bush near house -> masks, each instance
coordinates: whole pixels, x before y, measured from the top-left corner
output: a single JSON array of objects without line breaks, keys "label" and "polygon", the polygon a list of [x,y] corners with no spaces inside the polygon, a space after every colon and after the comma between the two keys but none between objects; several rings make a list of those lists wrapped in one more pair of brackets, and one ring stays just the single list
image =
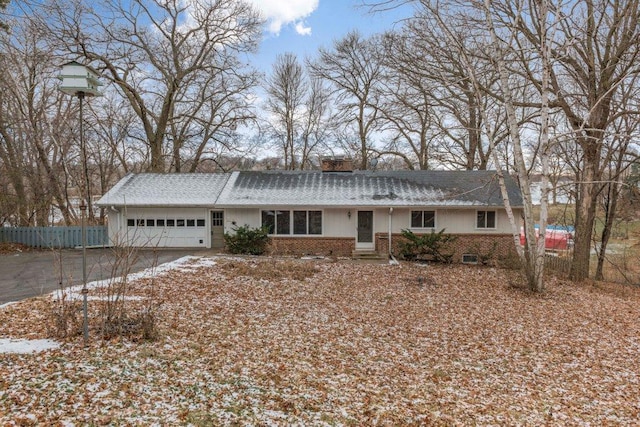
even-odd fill
[{"label": "bush near house", "polygon": [[232,233],[225,233],[224,238],[227,249],[233,254],[258,255],[263,255],[266,251],[266,247],[270,240],[268,236],[268,230],[266,227],[252,228],[248,225],[244,225],[234,229]]},{"label": "bush near house", "polygon": [[418,235],[407,229],[403,229],[401,233],[404,240],[400,244],[400,257],[406,260],[415,261],[433,261],[447,263],[451,263],[454,253],[453,249],[448,245],[454,242],[457,238],[456,236],[445,234],[445,228],[436,233],[433,229],[431,233]]}]

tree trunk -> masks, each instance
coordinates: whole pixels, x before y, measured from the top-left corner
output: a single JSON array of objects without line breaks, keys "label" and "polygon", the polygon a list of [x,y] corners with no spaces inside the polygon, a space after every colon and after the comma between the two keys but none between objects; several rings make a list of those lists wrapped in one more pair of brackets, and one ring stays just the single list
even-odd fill
[{"label": "tree trunk", "polygon": [[596,203],[597,199],[599,174],[598,169],[600,158],[600,154],[599,145],[589,141],[583,145],[584,153],[584,164],[583,171],[578,185],[579,189],[576,205],[575,243],[570,274],[571,280],[577,281],[581,281],[589,277],[591,250],[591,245],[595,220]]}]

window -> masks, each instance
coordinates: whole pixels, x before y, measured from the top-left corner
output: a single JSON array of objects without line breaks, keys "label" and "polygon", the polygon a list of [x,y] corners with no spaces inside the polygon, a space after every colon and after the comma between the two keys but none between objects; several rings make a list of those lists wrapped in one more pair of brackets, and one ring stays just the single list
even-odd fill
[{"label": "window", "polygon": [[411,228],[435,228],[435,211],[411,211]]},{"label": "window", "polygon": [[174,227],[175,225],[175,219],[167,219],[166,222],[167,227]]},{"label": "window", "polygon": [[177,219],[176,222],[176,226],[179,227],[184,227],[185,225],[185,220],[183,219]]},{"label": "window", "polygon": [[290,234],[290,211],[281,211],[262,211],[262,226],[267,228],[269,234]]},{"label": "window", "polygon": [[[212,221],[212,227],[216,227],[223,226],[224,224],[224,213],[221,211],[216,211],[211,213]],[[203,227],[204,225],[204,219],[203,221]]]},{"label": "window", "polygon": [[195,227],[195,219],[187,219],[186,222],[187,227]]},{"label": "window", "polygon": [[143,219],[140,219],[136,220],[136,225],[139,227],[144,227],[145,223],[145,220]]},{"label": "window", "polygon": [[476,227],[479,228],[493,229],[496,228],[496,211],[477,211],[477,216]]},{"label": "window", "polygon": [[157,219],[156,221],[156,225],[159,227],[164,227],[165,225],[165,220],[163,219]]},{"label": "window", "polygon": [[127,226],[130,227],[134,227],[135,225],[135,220],[133,219],[127,219]]},{"label": "window", "polygon": [[146,222],[146,226],[149,227],[154,227],[155,225],[155,220],[153,219],[147,219]]},{"label": "window", "polygon": [[204,227],[205,225],[205,219],[197,219],[197,227]]},{"label": "window", "polygon": [[317,235],[322,234],[322,211],[308,211],[309,225],[309,229],[308,234]]},{"label": "window", "polygon": [[317,235],[322,234],[322,211],[293,211],[293,223],[294,221],[293,233],[297,235]]}]

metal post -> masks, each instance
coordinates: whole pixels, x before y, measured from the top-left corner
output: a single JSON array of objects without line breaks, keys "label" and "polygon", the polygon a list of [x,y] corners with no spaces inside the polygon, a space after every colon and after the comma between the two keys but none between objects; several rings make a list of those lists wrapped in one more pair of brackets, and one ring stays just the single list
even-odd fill
[{"label": "metal post", "polygon": [[82,253],[82,263],[83,285],[81,292],[83,296],[83,337],[85,348],[88,344],[89,335],[88,330],[88,305],[87,273],[86,250],[86,211],[87,207],[84,202],[80,205],[81,215]]},{"label": "metal post", "polygon": [[[83,197],[80,207],[81,213],[82,255],[82,265],[83,285],[82,289],[83,301],[83,333],[84,347],[88,346],[89,335],[88,328],[88,299],[87,278],[86,239],[86,209],[87,211],[86,199]],[[86,146],[85,148],[83,129],[83,106],[84,92],[78,92],[77,95],[79,99],[80,115],[80,123],[79,127],[80,133],[80,142],[85,182],[85,194],[83,196],[90,197],[89,183],[87,167]]]},{"label": "metal post", "polygon": [[79,130],[80,134],[80,138],[82,162],[84,179],[85,193],[85,201],[89,209],[88,214],[89,221],[93,218],[92,205],[92,199],[88,169],[87,153],[86,144],[84,138],[83,109],[84,103],[85,93],[80,91],[77,95],[79,99],[80,119]]}]

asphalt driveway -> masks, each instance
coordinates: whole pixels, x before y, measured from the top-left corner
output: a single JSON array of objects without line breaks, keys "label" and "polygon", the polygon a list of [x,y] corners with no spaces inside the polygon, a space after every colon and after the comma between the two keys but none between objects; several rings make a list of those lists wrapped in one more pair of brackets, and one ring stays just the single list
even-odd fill
[{"label": "asphalt driveway", "polygon": [[[82,284],[82,250],[69,249],[65,250],[28,252],[0,255],[0,304],[45,294],[60,288],[60,282],[65,286]],[[87,282],[106,279],[122,275],[122,267],[115,267],[122,264],[112,249],[87,249]],[[205,251],[196,249],[192,250],[141,250],[136,250],[132,257],[130,272],[137,272],[149,267],[155,266],[178,259],[184,256],[201,254]]]}]

